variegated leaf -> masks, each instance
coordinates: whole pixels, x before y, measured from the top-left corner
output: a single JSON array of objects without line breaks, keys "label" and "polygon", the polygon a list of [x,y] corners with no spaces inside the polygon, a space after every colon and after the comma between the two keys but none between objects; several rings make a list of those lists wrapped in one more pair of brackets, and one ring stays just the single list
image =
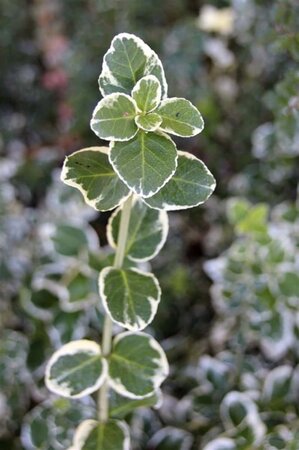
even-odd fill
[{"label": "variegated leaf", "polygon": [[156,340],[150,335],[143,333],[136,333],[126,332],[120,334],[115,338],[112,351],[109,362],[109,383],[114,390],[119,394],[126,397],[134,399],[143,398],[150,396],[154,393],[168,375],[169,369],[165,353]]},{"label": "variegated leaf", "polygon": [[127,142],[112,142],[109,157],[111,163],[114,169],[127,186],[137,194],[144,197],[149,197],[153,195],[161,189],[173,175],[177,166],[177,153],[175,144],[171,139],[164,135],[153,133],[151,132],[147,133],[140,130],[134,138]]},{"label": "variegated leaf", "polygon": [[204,122],[201,115],[195,106],[189,101],[183,98],[178,98],[174,97],[163,100],[156,112],[162,117],[162,123],[160,127],[163,131],[179,136],[186,137],[194,136],[202,131],[204,127]]},{"label": "variegated leaf", "polygon": [[207,200],[214,190],[216,185],[215,179],[203,162],[191,154],[186,152],[178,151],[178,166],[174,175],[157,194],[144,200],[151,207],[157,209],[163,209],[167,211],[185,209],[197,206],[203,203]]},{"label": "variegated leaf", "polygon": [[92,147],[80,150],[66,157],[61,176],[62,181],[68,185],[76,188],[81,192],[84,197],[85,202],[97,210],[102,211],[107,211],[113,209],[125,200],[129,194],[129,188],[122,182],[114,171],[109,161],[108,156],[109,149],[106,147]]},{"label": "variegated leaf", "polygon": [[120,93],[114,93],[105,97],[99,102],[94,110],[90,124],[92,129],[98,137],[105,140],[126,141],[134,137],[138,129],[135,123],[135,117],[137,113],[137,106],[134,100],[128,95]]},{"label": "variegated leaf", "polygon": [[132,90],[138,81],[143,77],[149,75],[153,75],[159,80],[162,90],[162,98],[167,97],[167,85],[163,67],[160,60],[154,51],[137,36],[127,33],[122,33],[114,37],[108,51],[104,57],[102,71],[99,80],[100,90],[103,96],[116,92],[122,92],[130,95]]},{"label": "variegated leaf", "polygon": [[102,358],[100,346],[95,342],[87,340],[79,340],[68,343],[55,352],[49,361],[46,368],[46,377],[45,379],[48,389],[57,394],[65,397],[74,398],[79,398],[98,390],[104,381],[107,373],[107,362]]},{"label": "variegated leaf", "polygon": [[161,99],[161,86],[158,79],[154,75],[149,75],[142,78],[137,82],[132,91],[132,96],[135,101],[137,105],[139,110],[145,112],[150,112],[157,108],[160,103]]},{"label": "variegated leaf", "polygon": [[107,267],[101,271],[99,279],[99,285],[100,293],[104,308],[113,321],[130,330],[143,330],[153,319],[157,310],[161,295],[161,291],[157,280],[152,273],[146,273],[136,269],[117,269],[113,267]]}]

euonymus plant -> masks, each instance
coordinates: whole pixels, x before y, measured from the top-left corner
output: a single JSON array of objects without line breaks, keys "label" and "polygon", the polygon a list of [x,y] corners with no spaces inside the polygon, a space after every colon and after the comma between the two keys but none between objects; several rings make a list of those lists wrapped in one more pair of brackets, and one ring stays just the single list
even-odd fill
[{"label": "euonymus plant", "polygon": [[[53,354],[46,368],[46,384],[52,392],[68,398],[79,398],[98,391],[98,418],[81,422],[74,436],[72,450],[118,450],[130,448],[130,437],[126,423],[117,419],[113,412],[117,403],[130,410],[141,405],[157,405],[159,401],[159,387],[168,374],[168,364],[164,351],[155,339],[142,331],[154,319],[161,297],[161,291],[158,281],[153,274],[139,269],[138,264],[151,259],[158,253],[166,240],[168,229],[167,211],[184,209],[196,206],[206,201],[215,188],[215,180],[201,160],[183,151],[179,151],[169,134],[185,137],[191,137],[201,132],[204,126],[203,120],[197,108],[184,98],[167,98],[167,85],[162,64],[153,50],[135,35],[123,33],[115,37],[104,59],[99,84],[102,97],[92,115],[91,128],[100,139],[110,141],[109,147],[90,147],[76,152],[66,158],[61,177],[63,182],[80,190],[87,204],[99,211],[109,211],[117,208],[110,217],[107,232],[108,241],[115,252],[113,265],[105,267],[99,274],[99,290],[102,308],[105,318],[101,345],[91,340],[79,340],[68,343]],[[113,323],[125,329],[112,339]]]}]

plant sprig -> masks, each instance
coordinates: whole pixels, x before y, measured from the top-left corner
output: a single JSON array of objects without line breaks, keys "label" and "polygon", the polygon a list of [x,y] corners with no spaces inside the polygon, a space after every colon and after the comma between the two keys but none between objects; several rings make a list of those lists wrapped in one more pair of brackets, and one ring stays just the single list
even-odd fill
[{"label": "plant sprig", "polygon": [[[197,108],[184,98],[167,98],[167,85],[162,64],[157,55],[139,38],[131,34],[123,33],[116,36],[104,58],[102,72],[99,79],[100,90],[103,96],[92,114],[91,128],[99,138],[110,141],[109,147],[91,147],[76,152],[66,158],[61,177],[63,182],[80,190],[87,204],[99,211],[109,211],[117,208],[110,218],[107,230],[108,241],[115,250],[114,265],[103,268],[99,277],[99,290],[105,317],[101,347],[97,342],[86,340],[74,341],[65,345],[54,354],[48,363],[46,371],[46,384],[51,391],[64,397],[77,398],[99,391],[98,400],[99,410],[98,419],[83,421],[75,433],[72,450],[84,450],[101,449],[122,450],[130,448],[129,430],[125,422],[118,417],[109,406],[109,389],[128,401],[126,413],[142,405],[150,406],[157,404],[159,387],[168,375],[168,363],[164,351],[155,339],[142,331],[154,318],[160,301],[161,291],[158,281],[153,274],[141,271],[138,267],[138,262],[150,260],[160,251],[167,237],[168,225],[167,211],[190,208],[205,202],[215,189],[215,180],[203,162],[194,156],[182,151],[178,151],[175,143],[167,133],[183,137],[194,136],[202,131],[204,122]],[[128,330],[119,334],[112,340],[112,328],[113,322]],[[128,262],[124,268],[124,259]]]}]

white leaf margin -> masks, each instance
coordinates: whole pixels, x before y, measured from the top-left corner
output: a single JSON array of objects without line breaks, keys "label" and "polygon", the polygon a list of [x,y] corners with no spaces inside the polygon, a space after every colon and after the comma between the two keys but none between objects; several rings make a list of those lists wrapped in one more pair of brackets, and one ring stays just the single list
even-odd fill
[{"label": "white leaf margin", "polygon": [[[120,395],[132,399],[141,399],[149,397],[155,392],[158,391],[161,385],[169,374],[169,364],[166,355],[164,351],[158,342],[150,335],[146,333],[142,332],[133,332],[127,331],[117,335],[114,339],[113,343],[113,347],[117,345],[120,341],[124,339],[128,336],[140,336],[145,337],[148,339],[150,347],[159,353],[160,359],[156,359],[155,361],[159,366],[160,370],[158,370],[151,379],[153,386],[153,390],[149,393],[145,395],[137,395],[127,390],[127,389],[121,382],[119,378],[112,378],[110,375],[108,369],[108,383],[111,388],[116,391]],[[160,405],[156,406],[160,408]],[[113,353],[113,348],[112,350],[112,355]]]},{"label": "white leaf margin", "polygon": [[[153,320],[156,314],[161,298],[161,288],[157,279],[152,273],[146,272],[136,268],[124,269],[118,269],[113,266],[108,266],[103,269],[100,273],[99,278],[99,291],[102,302],[103,307],[106,313],[110,318],[113,322],[133,332],[142,330],[148,326]],[[152,297],[146,297],[151,307],[151,314],[149,319],[146,323],[141,317],[137,316],[139,325],[138,327],[134,326],[127,322],[121,322],[116,320],[111,314],[108,303],[106,295],[104,291],[105,287],[105,279],[109,273],[114,270],[131,271],[143,276],[145,276],[152,279],[157,289],[157,298],[155,299]]]},{"label": "white leaf margin", "polygon": [[[75,432],[73,442],[73,446],[68,450],[82,450],[83,447],[88,437],[94,428],[102,424],[95,420],[89,419],[82,422],[78,427]],[[117,420],[109,420],[108,425],[109,422],[113,422],[120,428],[123,433],[124,437],[123,446],[121,450],[130,450],[130,438],[129,429],[125,422]]]},{"label": "white leaf margin", "polygon": [[68,355],[74,355],[80,352],[85,352],[91,355],[98,356],[102,356],[101,347],[96,342],[84,339],[70,342],[64,345],[52,355],[46,366],[45,375],[45,384],[50,391],[61,396],[68,398],[81,398],[94,392],[101,387],[107,377],[108,371],[108,364],[106,359],[102,358],[102,372],[96,383],[77,394],[73,395],[70,394],[67,385],[61,385],[51,378],[51,368],[59,359],[61,357]]},{"label": "white leaf margin", "polygon": [[[60,178],[62,182],[69,186],[73,187],[79,190],[83,196],[85,203],[90,206],[98,212],[99,211],[96,207],[96,204],[101,200],[101,196],[91,200],[87,196],[87,191],[83,189],[81,185],[72,179],[67,179],[67,176],[69,169],[67,166],[68,159],[73,156],[81,152],[90,151],[99,152],[108,155],[108,160],[111,166],[109,158],[109,154],[110,150],[109,147],[99,146],[101,147],[93,147],[88,147],[74,152],[65,158],[62,169]],[[124,203],[131,194],[129,189],[128,194],[121,199],[118,204],[110,208],[106,209],[101,209],[102,212],[109,211]],[[115,176],[119,176],[117,172]]]},{"label": "white leaf margin", "polygon": [[[132,257],[129,253],[126,253],[127,257],[131,260],[135,262],[145,262],[150,260],[154,258],[160,251],[164,245],[167,239],[169,228],[169,224],[168,215],[165,210],[159,210],[158,222],[162,225],[162,233],[161,240],[152,254],[144,258],[136,258]],[[112,229],[113,225],[113,221],[117,214],[121,212],[123,206],[120,206],[113,212],[109,218],[107,226],[107,239],[110,246],[114,249],[116,249],[117,245],[113,237]],[[140,197],[134,194],[133,201],[133,207],[136,202]],[[149,205],[144,202],[147,206]]]},{"label": "white leaf margin", "polygon": [[[181,137],[192,137],[198,134],[203,131],[205,124],[204,125],[204,120],[201,114],[197,108],[192,103],[192,102],[184,98],[176,97],[170,97],[172,98],[167,98],[162,100],[157,111],[157,112],[162,118],[162,124],[160,125],[160,129],[170,134]],[[191,124],[187,123],[184,125],[188,125],[192,130],[191,134],[186,135],[186,134],[182,135],[178,133],[177,133],[172,129],[167,127],[163,127],[163,115],[160,110],[162,108],[166,105],[182,100],[186,102],[195,113],[199,115],[202,122],[202,126],[200,128],[192,126]],[[170,120],[172,119],[171,117]]]},{"label": "white leaf margin", "polygon": [[[179,206],[175,204],[169,203],[164,202],[162,206],[164,211],[172,211],[183,210],[193,208],[205,203],[210,197],[213,193],[216,187],[217,183],[215,178],[203,161],[198,158],[194,155],[188,152],[178,150],[177,152],[178,156],[185,157],[191,160],[195,160],[201,163],[206,173],[211,176],[214,180],[214,182],[210,187],[211,191],[206,200],[198,202],[192,205],[193,206],[187,205],[181,205]],[[161,210],[161,208],[149,205],[146,200],[148,198],[142,197],[143,201],[150,207],[157,210]],[[171,180],[172,176],[164,185],[163,188],[167,183],[167,182]],[[172,175],[175,176],[175,173]],[[157,193],[160,191],[156,192]]]},{"label": "white leaf margin", "polygon": [[[115,92],[117,93],[112,93],[102,98],[97,104],[93,111],[92,116],[90,123],[91,130],[101,139],[109,141],[112,140],[120,142],[124,142],[129,140],[133,138],[138,132],[138,127],[133,134],[128,137],[124,138],[116,138],[114,135],[102,137],[94,128],[94,124],[95,125],[102,121],[94,117],[98,112],[98,111],[104,107],[114,106],[114,103],[118,102],[119,97],[124,97],[128,99],[135,109],[135,115],[139,114],[138,113],[138,108],[136,103],[134,99],[127,94],[121,93]],[[110,120],[117,120],[117,118],[111,118]],[[135,126],[136,124],[133,118],[132,119]]]},{"label": "white leaf margin", "polygon": [[[140,48],[148,59],[149,60],[154,57],[156,60],[156,64],[160,67],[161,71],[162,80],[162,84],[164,92],[162,99],[167,98],[168,87],[162,63],[160,59],[156,53],[141,39],[135,35],[128,33],[124,32],[120,33],[114,37],[108,50],[104,56],[102,65],[102,69],[101,73],[99,77],[99,89],[103,97],[107,96],[106,95],[104,90],[101,86],[101,78],[104,77],[111,80],[109,81],[116,86],[120,86],[118,82],[111,72],[106,61],[107,55],[115,52],[114,44],[116,40],[131,39],[135,42],[136,46]],[[145,74],[145,76],[149,74]]]}]

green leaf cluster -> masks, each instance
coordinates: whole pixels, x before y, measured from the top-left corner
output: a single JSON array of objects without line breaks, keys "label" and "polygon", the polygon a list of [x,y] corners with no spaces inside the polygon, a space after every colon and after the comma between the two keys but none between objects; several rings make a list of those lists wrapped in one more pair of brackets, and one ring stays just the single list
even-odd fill
[{"label": "green leaf cluster", "polygon": [[[136,194],[143,199],[150,199],[147,204],[156,208],[168,210],[194,207],[208,199],[215,187],[215,181],[212,175],[202,162],[193,156],[177,151],[175,143],[167,134],[190,138],[201,132],[204,126],[203,120],[197,108],[184,98],[168,98],[166,81],[162,65],[156,54],[138,37],[125,33],[121,33],[113,39],[111,46],[104,58],[103,67],[99,80],[100,89],[103,97],[94,109],[91,121],[91,128],[100,139],[111,141],[109,148],[97,147],[82,150],[71,155],[65,161],[61,178],[67,184],[75,187],[81,191],[87,203],[99,211],[110,210],[123,203],[130,191]],[[158,199],[153,197],[160,193]]]}]

